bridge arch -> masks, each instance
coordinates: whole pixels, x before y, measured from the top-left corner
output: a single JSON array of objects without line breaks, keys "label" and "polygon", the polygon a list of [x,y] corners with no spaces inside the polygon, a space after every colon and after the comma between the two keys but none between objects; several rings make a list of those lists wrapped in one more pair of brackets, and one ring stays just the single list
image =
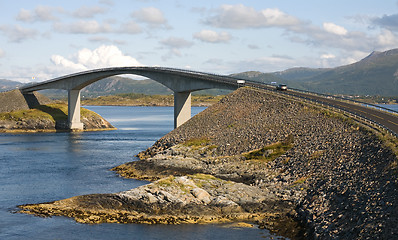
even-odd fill
[{"label": "bridge arch", "polygon": [[178,69],[155,67],[115,67],[113,68],[106,68],[98,69],[76,73],[60,77],[39,83],[29,84],[19,88],[23,94],[28,94],[37,91],[47,89],[62,89],[68,91],[68,121],[70,129],[83,129],[83,125],[80,120],[80,90],[93,83],[108,77],[125,74],[131,74],[143,76],[149,78],[162,84],[170,89],[174,92],[174,127],[176,128],[191,118],[191,92],[200,90],[216,88],[233,90],[239,87],[239,82],[234,78],[218,75]]}]

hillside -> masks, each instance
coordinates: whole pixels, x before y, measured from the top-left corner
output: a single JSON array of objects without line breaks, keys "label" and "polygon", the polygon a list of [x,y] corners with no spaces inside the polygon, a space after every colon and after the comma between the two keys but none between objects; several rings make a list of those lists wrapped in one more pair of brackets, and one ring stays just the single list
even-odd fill
[{"label": "hillside", "polygon": [[22,95],[22,93],[18,90],[11,90],[13,91],[9,91],[0,93],[0,113],[4,112],[8,112],[16,110],[27,110],[36,106],[41,105],[48,104],[52,102],[53,101],[39,93],[35,92],[34,94],[35,95],[30,97]]},{"label": "hillside", "polygon": [[320,74],[307,79],[305,82],[308,88],[317,92],[327,92],[343,94],[370,95],[398,96],[398,49],[385,52],[374,52],[370,55],[357,63],[332,69]]},{"label": "hillside", "polygon": [[[0,132],[43,132],[64,131],[68,131],[68,120],[67,122],[68,107],[66,103],[57,103],[38,93],[36,93],[27,97],[21,94],[20,90],[14,90],[12,91],[4,92],[0,93]],[[84,129],[89,131],[102,130],[110,130],[115,128],[112,125],[96,113],[83,108],[81,110],[81,120],[84,125]]]},{"label": "hillside", "polygon": [[272,82],[285,83],[294,88],[302,89],[316,92],[337,94],[358,95],[398,96],[398,48],[384,52],[373,52],[367,57],[358,62],[349,65],[328,69],[294,68],[279,72],[269,73],[263,73],[251,74],[253,72],[236,74],[236,75],[247,79],[256,80],[269,83]]},{"label": "hillside", "polygon": [[15,89],[15,88],[20,86],[24,84],[23,83],[15,81],[8,80],[4,79],[0,79],[0,91],[5,91]]}]

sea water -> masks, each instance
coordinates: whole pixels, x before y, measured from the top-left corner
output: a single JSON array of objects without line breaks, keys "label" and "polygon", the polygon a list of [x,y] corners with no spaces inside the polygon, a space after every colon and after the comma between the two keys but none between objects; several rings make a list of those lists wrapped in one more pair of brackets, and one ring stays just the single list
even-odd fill
[{"label": "sea water", "polygon": [[[173,107],[132,107],[88,106],[87,108],[100,114],[118,129],[114,131],[71,133],[44,133],[0,134],[0,239],[165,239],[278,239],[266,230],[256,228],[232,228],[221,225],[197,225],[193,224],[169,225],[121,224],[103,224],[93,225],[76,223],[73,219],[64,217],[44,218],[26,214],[16,213],[16,205],[47,202],[84,194],[101,193],[112,193],[132,189],[148,182],[122,178],[108,169],[127,162],[137,160],[134,155],[148,148],[158,139],[173,129]],[[205,109],[193,107],[191,112],[195,114]]]}]

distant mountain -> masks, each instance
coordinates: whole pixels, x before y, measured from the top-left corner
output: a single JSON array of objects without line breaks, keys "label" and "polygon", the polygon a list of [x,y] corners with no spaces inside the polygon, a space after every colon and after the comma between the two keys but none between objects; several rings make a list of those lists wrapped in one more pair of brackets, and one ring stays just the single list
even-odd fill
[{"label": "distant mountain", "polygon": [[90,85],[82,89],[82,95],[92,96],[95,95],[97,96],[102,95],[111,95],[123,93],[141,93],[149,95],[158,94],[167,95],[173,92],[163,85],[155,81],[149,79],[141,80],[135,80],[130,78],[124,77],[115,76],[101,80]]},{"label": "distant mountain", "polygon": [[23,85],[23,83],[15,81],[8,80],[2,79],[0,79],[0,91],[6,91],[11,90]]},{"label": "distant mountain", "polygon": [[[140,93],[148,95],[170,95],[174,92],[163,85],[151,79],[137,80],[131,78],[125,77],[115,76],[100,80],[82,89],[81,94],[85,98],[89,97],[94,97],[119,94],[126,93]],[[41,92],[47,96],[54,99],[63,98],[67,97],[66,91],[62,90],[45,90]],[[228,90],[209,89],[211,90],[204,90],[193,93],[196,95],[204,94],[205,95],[217,95],[226,94],[231,91]]]},{"label": "distant mountain", "polygon": [[304,84],[307,89],[318,92],[323,92],[358,95],[371,95],[394,96],[398,96],[398,49],[394,49],[386,52],[374,52],[367,57],[356,63],[332,69],[311,77],[304,80]]},{"label": "distant mountain", "polygon": [[[149,95],[159,94],[160,95],[167,95],[173,93],[168,88],[157,82],[149,79],[141,80],[135,80],[131,78],[125,77],[115,76],[100,80],[82,89],[81,94],[82,97],[95,97],[102,96],[119,94],[124,93],[141,93]],[[66,91],[62,90],[57,90],[46,90],[42,91],[43,94],[52,98],[58,99],[67,97]]]},{"label": "distant mountain", "polygon": [[383,52],[374,52],[358,62],[352,64],[334,68],[312,69],[314,68],[294,68],[283,71],[271,73],[249,72],[234,75],[248,79],[257,80],[268,83],[272,81],[280,83],[286,83],[289,87],[324,93],[356,95],[369,95],[392,96],[398,96],[398,48]]},{"label": "distant mountain", "polygon": [[310,78],[319,75],[331,69],[323,68],[319,68],[315,69],[311,68],[306,68],[301,67],[297,68],[294,68],[288,69],[284,71],[272,73],[278,77],[287,80],[299,81],[303,81]]},{"label": "distant mountain", "polygon": [[[256,71],[245,72],[233,74],[230,76],[246,79],[255,80],[268,83],[274,82],[287,84],[290,87],[324,93],[358,95],[398,96],[398,48],[383,52],[374,52],[360,61],[349,65],[333,68],[293,68],[278,72],[268,73],[264,73]],[[143,80],[136,80],[126,77],[115,76],[101,80],[88,86],[82,90],[82,95],[86,97],[95,97],[105,95],[111,95],[123,93],[143,93],[149,95],[157,94],[162,95],[172,94],[172,91],[158,82],[149,79]],[[24,84],[18,82],[0,79],[0,91],[13,89]],[[66,97],[65,91],[57,90],[46,90],[42,93],[53,98]],[[231,92],[227,90],[213,89],[195,92],[194,94],[204,94],[219,95]]]},{"label": "distant mountain", "polygon": [[[248,72],[244,72],[235,74],[231,74],[230,76],[239,78],[244,79],[258,81],[270,84],[272,83],[276,83],[280,84],[281,83],[286,84],[291,87],[298,88],[303,88],[299,81],[295,81],[297,77],[293,76],[295,74],[285,74],[269,73],[265,73],[259,72],[252,71]],[[286,76],[292,76],[292,80],[286,77]],[[286,70],[289,71],[291,70]]]}]

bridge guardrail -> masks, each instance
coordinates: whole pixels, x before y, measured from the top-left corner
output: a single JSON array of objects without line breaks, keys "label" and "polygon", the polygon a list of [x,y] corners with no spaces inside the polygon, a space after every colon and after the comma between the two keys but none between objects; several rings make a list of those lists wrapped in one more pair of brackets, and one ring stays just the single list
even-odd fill
[{"label": "bridge guardrail", "polygon": [[[384,129],[392,135],[398,138],[398,133],[395,132],[389,128],[384,125],[379,123],[360,114],[356,113],[353,112],[341,107],[329,104],[326,102],[315,100],[317,99],[302,97],[304,96],[299,96],[292,94],[288,92],[281,92],[286,95],[287,95],[306,100],[307,101],[313,102],[330,107],[330,108],[337,109],[340,111],[344,112],[355,118],[361,119],[363,121],[376,126],[380,128]],[[271,89],[267,88],[263,88],[257,85],[256,84],[255,88],[264,89],[262,90],[272,91]]]}]

